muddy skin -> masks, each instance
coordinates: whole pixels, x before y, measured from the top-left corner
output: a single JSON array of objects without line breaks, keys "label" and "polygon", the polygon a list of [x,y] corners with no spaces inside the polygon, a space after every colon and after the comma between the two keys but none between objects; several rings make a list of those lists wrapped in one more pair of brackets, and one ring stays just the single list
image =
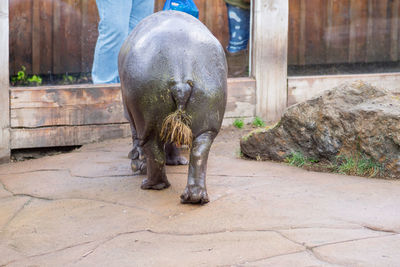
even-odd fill
[{"label": "muddy skin", "polygon": [[174,165],[187,164],[187,160],[179,155],[179,151],[174,144],[163,141],[160,135],[164,119],[170,114],[178,110],[183,112],[191,117],[192,145],[190,152],[190,158],[187,185],[181,197],[181,203],[203,204],[209,201],[206,188],[206,177],[207,161],[210,148],[221,127],[226,105],[227,69],[225,55],[222,47],[218,41],[200,21],[185,13],[174,11],[163,11],[154,14],[143,20],[128,37],[121,49],[119,57],[119,69],[123,100],[126,114],[131,124],[133,143],[133,148],[130,154],[132,168],[135,174],[142,174],[147,173],[147,177],[142,183],[141,189],[149,189],[160,190],[170,186],[164,170],[166,164]]}]

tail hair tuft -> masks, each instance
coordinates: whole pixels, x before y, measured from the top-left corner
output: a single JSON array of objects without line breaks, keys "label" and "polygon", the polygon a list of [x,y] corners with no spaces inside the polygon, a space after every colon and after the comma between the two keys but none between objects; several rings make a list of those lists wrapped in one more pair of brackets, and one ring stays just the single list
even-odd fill
[{"label": "tail hair tuft", "polygon": [[185,145],[191,148],[193,139],[192,132],[190,127],[192,122],[192,117],[183,110],[180,109],[170,114],[165,118],[163,122],[161,131],[160,136],[163,141],[167,143],[167,142],[176,144],[177,146],[181,146]]}]

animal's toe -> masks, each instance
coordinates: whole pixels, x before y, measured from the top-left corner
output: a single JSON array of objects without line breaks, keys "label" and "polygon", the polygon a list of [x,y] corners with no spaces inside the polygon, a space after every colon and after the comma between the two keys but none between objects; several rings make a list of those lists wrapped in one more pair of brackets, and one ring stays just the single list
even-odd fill
[{"label": "animal's toe", "polygon": [[187,187],[181,196],[181,203],[186,204],[205,204],[209,202],[208,194],[207,193],[205,189],[198,187]]},{"label": "animal's toe", "polygon": [[135,176],[136,175],[145,175],[147,172],[147,165],[145,160],[133,159],[135,160],[131,160],[131,168]]},{"label": "animal's toe", "polygon": [[141,189],[148,190],[161,190],[169,187],[170,185],[171,184],[167,181],[158,182],[154,182],[148,179],[144,179],[141,186]]},{"label": "animal's toe", "polygon": [[188,164],[188,160],[184,157],[179,156],[179,157],[167,159],[166,164],[169,165],[186,165]]},{"label": "animal's toe", "polygon": [[178,162],[179,165],[186,165],[190,162],[184,157],[179,157]]}]

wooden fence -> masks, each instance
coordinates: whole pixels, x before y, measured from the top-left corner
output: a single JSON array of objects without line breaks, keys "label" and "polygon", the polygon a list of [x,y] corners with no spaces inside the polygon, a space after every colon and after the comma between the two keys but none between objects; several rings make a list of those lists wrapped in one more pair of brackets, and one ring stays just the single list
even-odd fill
[{"label": "wooden fence", "polygon": [[289,43],[288,60],[291,65],[346,63],[385,62],[396,61],[400,60],[399,23],[399,0],[290,0],[289,33]]},{"label": "wooden fence", "polygon": [[[98,13],[95,0],[10,0],[10,74],[15,75],[22,66],[26,67],[27,73],[44,74],[57,74],[87,72],[91,71],[94,49],[97,38]],[[228,37],[228,24],[225,4],[223,0],[195,0],[200,12],[200,20],[206,24],[223,45],[227,45]],[[155,0],[155,11],[161,10],[165,0]]]},{"label": "wooden fence", "polygon": [[[378,62],[399,61],[400,56],[399,27],[400,0],[290,0],[288,65],[295,65]],[[10,73],[15,74],[24,65],[28,73],[55,74],[86,72],[90,72],[93,58],[93,53],[97,37],[97,29],[98,17],[95,0],[10,0]],[[228,24],[225,4],[223,0],[195,0],[200,12],[200,20],[204,22],[225,47],[228,41]],[[155,0],[155,11],[161,10],[165,0]]]}]

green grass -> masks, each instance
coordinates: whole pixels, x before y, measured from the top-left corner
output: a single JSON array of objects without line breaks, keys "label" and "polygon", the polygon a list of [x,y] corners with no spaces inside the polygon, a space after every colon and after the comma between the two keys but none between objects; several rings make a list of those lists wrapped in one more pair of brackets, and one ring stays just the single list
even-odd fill
[{"label": "green grass", "polygon": [[302,153],[298,152],[292,152],[291,155],[286,158],[286,162],[287,162],[292,166],[302,167],[306,165],[311,165],[312,163],[316,163],[319,161],[317,160],[312,158],[308,158],[303,155]]},{"label": "green grass", "polygon": [[377,162],[363,154],[359,152],[354,154],[350,156],[342,155],[337,156],[334,162],[329,163],[331,164],[321,163],[315,159],[305,157],[302,153],[298,152],[292,152],[286,159],[287,163],[292,166],[303,167],[307,167],[307,169],[314,169],[328,171],[348,175],[353,175],[371,177],[383,176],[385,169],[384,165]]},{"label": "green grass", "polygon": [[11,85],[15,86],[18,85],[22,85],[26,86],[28,85],[33,86],[31,85],[38,86],[42,84],[42,78],[38,75],[34,75],[30,77],[26,74],[26,67],[24,66],[22,66],[20,71],[18,71],[17,75],[12,77],[11,78]]},{"label": "green grass", "polygon": [[265,123],[261,118],[257,116],[257,117],[254,118],[252,122],[252,125],[256,127],[265,127],[266,125]]},{"label": "green grass", "polygon": [[233,125],[237,128],[242,129],[244,127],[244,123],[243,119],[237,118],[233,123]]},{"label": "green grass", "polygon": [[379,163],[360,153],[355,154],[351,156],[342,155],[337,156],[335,164],[332,166],[335,171],[342,174],[353,175],[365,176],[372,177],[376,177],[377,175],[381,175],[384,171],[384,165]]}]

